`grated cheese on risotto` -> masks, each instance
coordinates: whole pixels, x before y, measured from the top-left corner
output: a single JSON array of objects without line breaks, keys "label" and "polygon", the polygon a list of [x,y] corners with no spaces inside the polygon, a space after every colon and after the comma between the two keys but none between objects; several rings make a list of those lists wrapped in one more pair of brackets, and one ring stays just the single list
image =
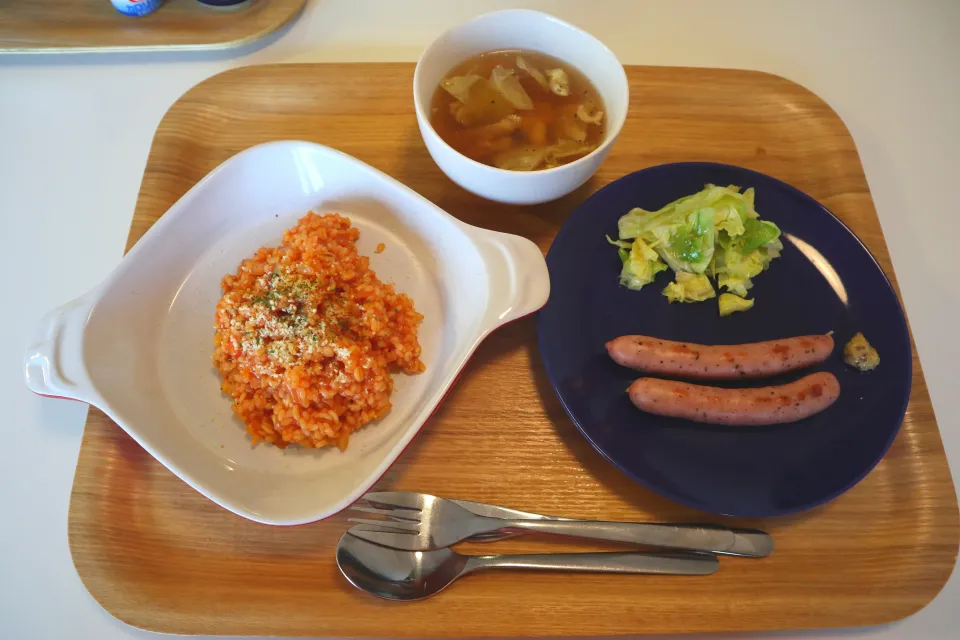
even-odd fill
[{"label": "grated cheese on risotto", "polygon": [[292,442],[307,447],[337,446],[345,450],[351,432],[384,415],[391,408],[392,368],[412,375],[424,371],[416,332],[422,319],[410,299],[379,280],[354,245],[360,233],[342,215],[309,213],[283,235],[283,244],[277,248],[261,248],[222,281],[223,294],[216,309],[214,363],[223,378],[221,389],[233,398],[233,411],[245,424],[255,444],[261,440],[282,447]]}]

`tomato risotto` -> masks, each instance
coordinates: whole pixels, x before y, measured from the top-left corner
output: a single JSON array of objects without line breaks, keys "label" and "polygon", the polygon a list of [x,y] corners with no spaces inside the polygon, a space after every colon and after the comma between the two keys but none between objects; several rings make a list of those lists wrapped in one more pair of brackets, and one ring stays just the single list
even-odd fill
[{"label": "tomato risotto", "polygon": [[214,363],[223,379],[221,389],[234,399],[233,411],[245,424],[255,443],[262,440],[280,447],[293,443],[312,448],[333,445],[345,450],[350,433],[383,416],[391,408],[392,368],[412,375],[424,371],[417,331],[422,318],[407,295],[396,293],[392,285],[382,283],[355,246],[360,233],[341,215],[309,213],[284,234],[280,248],[261,248],[222,281],[223,294],[216,308]]}]

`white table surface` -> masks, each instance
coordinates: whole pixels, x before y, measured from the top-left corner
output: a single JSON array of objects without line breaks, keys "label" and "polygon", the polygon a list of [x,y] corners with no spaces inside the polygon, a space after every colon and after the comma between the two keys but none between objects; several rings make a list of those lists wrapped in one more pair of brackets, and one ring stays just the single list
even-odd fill
[{"label": "white table surface", "polygon": [[[958,173],[960,154],[960,0],[676,1],[583,0],[527,2],[420,0],[312,0],[298,22],[262,43],[233,52],[29,57],[0,57],[0,218],[7,248],[0,256],[5,281],[0,326],[0,404],[8,408],[0,454],[0,492],[3,508],[0,542],[0,638],[141,638],[152,635],[117,622],[88,595],[71,564],[66,527],[69,495],[87,406],[34,396],[24,387],[21,360],[24,346],[41,314],[98,284],[120,258],[154,129],[167,107],[196,82],[230,67],[270,62],[415,60],[422,48],[447,27],[490,9],[521,5],[548,11],[577,24],[604,40],[625,63],[743,68],[770,71],[805,85],[833,105],[853,133],[893,259],[956,483],[960,466],[960,409],[953,403],[960,344],[955,326],[960,315]],[[774,634],[778,637],[852,638],[956,638],[960,628],[960,579],[956,574],[934,603],[906,621],[885,627],[837,631]]]}]

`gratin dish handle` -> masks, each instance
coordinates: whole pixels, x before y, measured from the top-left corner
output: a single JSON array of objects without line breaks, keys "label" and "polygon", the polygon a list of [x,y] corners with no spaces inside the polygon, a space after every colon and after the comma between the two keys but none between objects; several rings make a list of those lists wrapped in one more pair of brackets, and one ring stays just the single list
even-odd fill
[{"label": "gratin dish handle", "polygon": [[490,287],[489,313],[493,314],[495,325],[499,326],[537,311],[546,304],[550,290],[550,280],[543,253],[537,245],[524,237],[476,228],[474,237],[479,247],[488,271]]},{"label": "gratin dish handle", "polygon": [[91,297],[84,296],[62,306],[45,315],[24,355],[25,382],[30,390],[40,395],[90,402],[92,386],[84,364],[83,351],[83,333],[92,308]]}]

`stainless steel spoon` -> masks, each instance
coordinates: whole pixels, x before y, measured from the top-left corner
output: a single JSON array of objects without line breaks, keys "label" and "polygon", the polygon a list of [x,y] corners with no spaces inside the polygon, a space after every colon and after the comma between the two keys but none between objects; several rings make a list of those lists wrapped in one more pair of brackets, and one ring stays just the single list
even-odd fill
[{"label": "stainless steel spoon", "polygon": [[437,593],[462,576],[480,569],[502,568],[614,573],[692,575],[710,575],[718,569],[718,559],[710,554],[668,554],[656,555],[632,552],[602,553],[520,554],[515,555],[465,556],[446,548],[432,551],[418,552],[402,551],[374,544],[355,537],[347,532],[341,538],[337,546],[336,557],[339,568],[348,581],[356,587],[380,598],[405,601],[422,599]]}]

